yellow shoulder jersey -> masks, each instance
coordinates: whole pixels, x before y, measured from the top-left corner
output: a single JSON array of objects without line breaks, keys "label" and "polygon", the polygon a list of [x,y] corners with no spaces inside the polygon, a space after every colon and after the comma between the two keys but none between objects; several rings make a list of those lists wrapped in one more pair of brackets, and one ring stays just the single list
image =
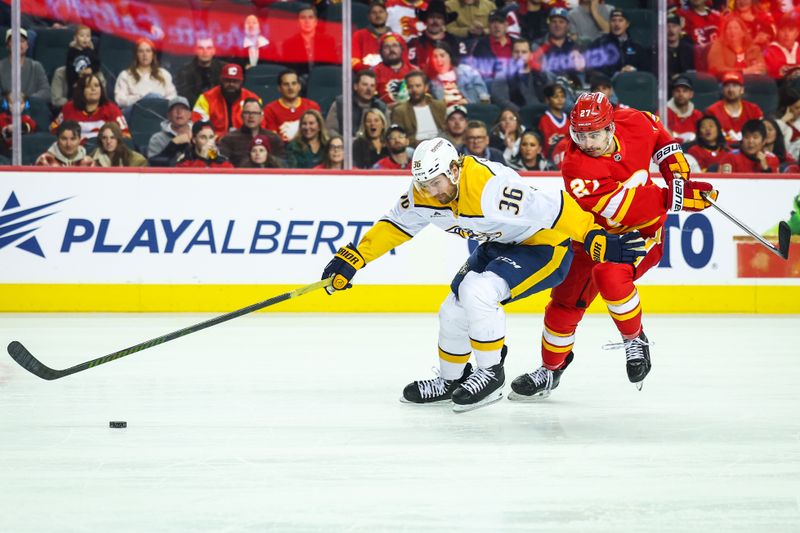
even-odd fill
[{"label": "yellow shoulder jersey", "polygon": [[582,242],[587,232],[600,227],[595,224],[592,215],[582,210],[575,200],[562,191],[552,192],[539,190],[525,183],[515,171],[503,165],[471,156],[465,156],[460,174],[458,198],[447,205],[439,204],[435,199],[424,196],[412,186],[398,201],[395,206],[368,231],[357,246],[367,263],[413,237],[430,223],[450,233],[480,242],[495,242],[524,245],[566,245],[566,240],[571,238]]}]

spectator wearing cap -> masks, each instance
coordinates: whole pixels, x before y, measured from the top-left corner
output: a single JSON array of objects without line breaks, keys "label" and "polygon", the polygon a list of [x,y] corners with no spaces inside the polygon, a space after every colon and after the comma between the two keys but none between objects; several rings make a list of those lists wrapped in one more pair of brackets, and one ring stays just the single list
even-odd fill
[{"label": "spectator wearing cap", "polygon": [[741,72],[730,71],[722,76],[722,99],[714,103],[706,109],[706,113],[717,118],[727,142],[732,146],[737,146],[742,138],[741,133],[742,127],[747,120],[760,119],[764,116],[758,105],[744,100],[743,76]]},{"label": "spectator wearing cap", "polygon": [[242,125],[238,130],[227,133],[218,141],[220,153],[230,160],[234,166],[241,167],[248,159],[251,141],[257,137],[262,137],[268,140],[269,144],[267,148],[271,157],[281,160],[285,159],[285,150],[283,142],[277,134],[263,127],[264,115],[260,102],[256,99],[244,99],[241,113]]},{"label": "spectator wearing cap", "polygon": [[527,39],[521,38],[512,43],[512,56],[506,72],[491,82],[490,91],[492,102],[502,108],[508,107],[518,109],[527,105],[541,103],[544,99],[544,88],[553,82],[554,77],[545,71],[533,71],[530,66],[531,56],[531,44]]},{"label": "spectator wearing cap", "polygon": [[301,115],[310,110],[320,111],[319,105],[314,101],[300,96],[301,86],[298,74],[293,69],[288,69],[281,72],[277,77],[279,98],[267,104],[264,108],[264,127],[278,134],[284,143],[291,141],[296,135],[299,130]]},{"label": "spectator wearing cap", "polygon": [[576,36],[577,41],[583,43],[589,43],[608,33],[610,28],[609,22],[610,16],[613,6],[607,4],[600,0],[579,0],[578,5],[569,10],[568,16],[569,26],[569,32]]},{"label": "spectator wearing cap", "polygon": [[405,76],[405,80],[409,98],[408,101],[396,105],[391,111],[391,122],[400,125],[408,135],[411,146],[415,147],[420,141],[436,137],[444,128],[446,107],[443,101],[434,99],[429,93],[429,83],[426,75],[419,71],[413,71]]},{"label": "spectator wearing cap", "polygon": [[766,74],[766,64],[760,47],[754,43],[743,21],[737,17],[724,18],[720,31],[720,35],[710,46],[707,59],[709,72],[719,78],[729,72],[742,72],[746,74]]},{"label": "spectator wearing cap", "polygon": [[444,101],[446,107],[459,104],[463,105],[471,103],[489,103],[490,97],[486,84],[478,71],[470,65],[458,63],[458,59],[453,54],[447,43],[439,40],[434,46],[429,62],[428,74],[430,81],[430,92],[435,99]]},{"label": "spectator wearing cap", "polygon": [[800,15],[796,12],[785,14],[781,19],[778,28],[776,39],[771,42],[764,52],[768,75],[777,80],[783,78],[789,70],[800,67],[800,43],[797,42],[800,35]]},{"label": "spectator wearing cap", "polygon": [[693,104],[692,99],[694,94],[692,81],[686,76],[678,76],[672,81],[671,88],[671,98],[667,104],[667,125],[670,132],[683,143],[687,143],[693,141],[696,136],[696,127],[697,123],[703,115]]},{"label": "spectator wearing cap", "polygon": [[563,139],[569,137],[569,119],[568,115],[565,111],[566,101],[566,91],[562,85],[558,84],[551,84],[544,88],[545,98],[545,102],[548,107],[540,119],[537,126],[543,140],[542,147],[542,151],[545,157],[549,157],[555,146]]},{"label": "spectator wearing cap", "polygon": [[503,164],[506,164],[503,153],[497,149],[489,146],[490,140],[487,126],[483,121],[477,120],[470,120],[467,125],[466,137],[466,141],[460,152],[461,154],[470,155]]},{"label": "spectator wearing cap", "polygon": [[298,33],[284,41],[281,48],[281,62],[294,69],[304,80],[316,63],[341,63],[341,48],[336,39],[320,30],[318,26],[317,10],[314,5],[306,4],[298,12]]},{"label": "spectator wearing cap", "polygon": [[707,46],[716,39],[721,22],[721,14],[715,9],[710,8],[708,0],[689,0],[688,4],[685,8],[676,10],[676,15],[683,19],[683,29],[694,44],[701,46]]},{"label": "spectator wearing cap", "polygon": [[526,39],[531,43],[543,38],[547,34],[548,28],[548,20],[550,5],[543,0],[527,0],[525,13],[520,18],[521,30],[521,37]]},{"label": "spectator wearing cap", "polygon": [[114,90],[115,102],[124,110],[129,108],[143,98],[160,98],[169,99],[174,98],[177,94],[171,75],[166,69],[160,67],[156,56],[153,42],[148,39],[140,39],[136,44],[133,60],[128,68],[120,73],[117,78]]},{"label": "spectator wearing cap", "polygon": [[249,141],[247,152],[247,159],[239,166],[242,168],[282,168],[284,165],[272,153],[270,149],[271,141],[266,135],[257,135]]},{"label": "spectator wearing cap", "polygon": [[632,39],[628,33],[630,23],[622,9],[614,9],[610,11],[609,22],[609,32],[595,39],[589,49],[584,53],[587,69],[594,69],[610,77],[619,72],[626,72],[638,70],[649,70],[653,57],[652,51]]},{"label": "spectator wearing cap", "polygon": [[210,37],[204,36],[197,39],[195,46],[195,54],[192,60],[182,67],[177,73],[175,80],[176,89],[178,94],[185,97],[192,103],[196,102],[199,96],[219,84],[220,74],[225,64],[215,57],[216,51],[214,40]]},{"label": "spectator wearing cap", "polygon": [[369,69],[381,63],[380,46],[380,37],[390,31],[387,22],[387,11],[383,0],[373,0],[369,3],[368,18],[368,25],[353,32],[352,39],[352,67],[355,72]]},{"label": "spectator wearing cap", "polygon": [[740,147],[725,155],[720,163],[720,172],[747,173],[776,173],[779,169],[780,162],[774,154],[764,148],[767,132],[761,119],[747,120],[743,125],[741,130],[742,138]]},{"label": "spectator wearing cap", "polygon": [[[26,29],[20,28],[20,52],[21,56],[20,71],[20,91],[30,97],[49,100],[50,94],[50,87],[46,73],[41,63],[26,56],[28,49],[28,34]],[[12,30],[8,29],[5,35],[9,55],[0,61],[0,92],[6,92],[11,91],[11,60]]]},{"label": "spectator wearing cap", "polygon": [[468,113],[465,107],[460,105],[456,105],[448,108],[446,112],[446,119],[443,137],[450,141],[457,150],[461,150],[466,141],[466,132],[468,120]]},{"label": "spectator wearing cap", "polygon": [[677,75],[687,71],[695,69],[695,46],[689,37],[682,32],[681,19],[676,15],[669,15],[667,18],[667,52],[668,74],[671,80]]},{"label": "spectator wearing cap", "polygon": [[357,132],[356,137],[353,143],[353,163],[355,167],[367,169],[373,167],[378,160],[389,155],[388,149],[385,140],[388,123],[384,112],[376,108],[372,108],[365,112],[360,127]]},{"label": "spectator wearing cap", "polygon": [[461,39],[467,39],[481,37],[485,35],[489,32],[489,14],[498,7],[492,0],[446,0],[446,10],[451,13],[455,13],[458,16],[453,21],[447,24],[446,28],[449,33]]},{"label": "spectator wearing cap", "polygon": [[583,68],[583,59],[575,43],[568,35],[568,11],[563,8],[553,8],[549,11],[548,22],[548,31],[545,37],[536,42],[531,55],[531,68],[535,71],[544,71],[554,75],[569,75],[577,73],[579,69]]},{"label": "spectator wearing cap", "polygon": [[147,149],[147,155],[150,166],[166,167],[174,165],[170,164],[190,145],[192,135],[191,108],[188,100],[181,95],[170,100],[168,105],[167,118],[161,122],[161,130],[150,137]]},{"label": "spectator wearing cap", "polygon": [[233,130],[239,129],[242,124],[241,112],[243,103],[246,99],[251,98],[261,101],[258,95],[242,87],[244,79],[244,71],[242,66],[234,63],[229,63],[223,67],[220,77],[220,84],[201,94],[195,103],[192,114],[193,122],[208,121],[213,125],[216,133],[220,137]]},{"label": "spectator wearing cap", "polygon": [[380,49],[381,63],[373,68],[376,76],[376,87],[379,98],[388,105],[407,100],[408,96],[403,85],[405,75],[416,69],[407,61],[406,43],[399,34],[389,32],[380,37]]},{"label": "spectator wearing cap", "polygon": [[404,128],[397,124],[391,124],[387,130],[386,135],[386,143],[389,154],[385,157],[379,160],[373,167],[375,169],[394,170],[409,169],[413,152],[409,145],[409,138]]},{"label": "spectator wearing cap", "polygon": [[[377,108],[386,113],[386,105],[377,95],[376,74],[371,70],[360,70],[353,75],[352,109],[352,132],[356,132],[362,122],[363,116],[366,111],[373,108]],[[330,133],[343,133],[343,119],[344,115],[343,104],[343,95],[338,95],[330,107],[326,116],[326,125]]]},{"label": "spectator wearing cap", "polygon": [[447,43],[454,54],[461,58],[468,53],[466,45],[462,40],[446,31],[446,24],[455,21],[457,13],[448,13],[443,0],[431,0],[425,10],[417,10],[418,18],[427,24],[425,30],[421,35],[408,40],[408,60],[424,72],[427,68],[430,55],[436,42],[443,41]]},{"label": "spectator wearing cap", "polygon": [[217,168],[234,168],[229,160],[220,154],[216,145],[216,136],[214,125],[207,121],[197,121],[192,126],[192,137],[190,145],[187,148],[177,159],[175,166],[180,167]]},{"label": "spectator wearing cap", "polygon": [[512,41],[507,32],[508,28],[505,15],[501,10],[495,10],[489,14],[489,35],[478,38],[473,49],[470,61],[486,80],[492,80],[497,76],[504,77],[512,56]]}]

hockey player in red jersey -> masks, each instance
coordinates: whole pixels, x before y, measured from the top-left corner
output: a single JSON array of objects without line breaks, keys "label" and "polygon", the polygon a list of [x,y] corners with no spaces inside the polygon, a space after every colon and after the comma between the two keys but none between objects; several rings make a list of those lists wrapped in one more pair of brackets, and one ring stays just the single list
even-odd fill
[{"label": "hockey player in red jersey", "polygon": [[[714,200],[717,194],[709,183],[689,180],[689,167],[678,143],[666,130],[656,116],[630,108],[614,110],[607,97],[601,93],[588,93],[579,97],[570,115],[570,135],[572,141],[566,151],[561,169],[567,191],[585,210],[594,214],[595,221],[610,232],[617,234],[638,230],[646,240],[646,255],[630,265],[593,262],[591,253],[573,245],[574,259],[565,281],[553,289],[545,312],[542,345],[543,365],[535,371],[521,375],[513,381],[510,399],[523,401],[547,397],[557,385],[564,370],[572,360],[576,329],[586,310],[599,293],[606,303],[610,314],[622,336],[623,342],[615,347],[625,347],[628,377],[639,389],[651,366],[648,340],[642,329],[642,308],[634,282],[659,261],[663,254],[662,229],[668,211],[700,211],[711,205],[700,193],[707,192]],[[667,183],[667,189],[654,184],[648,172],[651,158],[655,161]]]}]

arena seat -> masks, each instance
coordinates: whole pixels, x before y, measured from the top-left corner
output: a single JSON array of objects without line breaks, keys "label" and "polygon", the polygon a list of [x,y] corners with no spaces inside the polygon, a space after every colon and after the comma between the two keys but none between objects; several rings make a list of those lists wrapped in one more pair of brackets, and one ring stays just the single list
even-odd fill
[{"label": "arena seat", "polygon": [[118,75],[121,71],[127,68],[133,61],[135,47],[134,43],[125,39],[109,34],[102,34],[100,37],[100,43],[98,52],[101,66],[109,81],[108,87],[112,95],[113,93],[114,85],[110,83],[113,76],[115,82]]},{"label": "arena seat", "polygon": [[168,108],[168,100],[159,98],[147,98],[136,103],[131,111],[129,128],[134,141],[137,147],[146,151],[146,147],[149,142],[150,137],[161,129],[161,122],[166,119]]},{"label": "arena seat", "polygon": [[28,100],[30,104],[29,114],[36,123],[37,127],[37,131],[48,131],[52,118],[52,116],[49,101],[43,98],[31,97]]},{"label": "arena seat", "polygon": [[307,86],[307,98],[311,99],[319,104],[323,114],[327,112],[327,110],[336,97],[342,94],[342,70],[340,66],[336,65],[321,65],[315,67],[310,71]]},{"label": "arena seat", "polygon": [[768,115],[776,110],[778,106],[779,100],[777,85],[771,77],[764,75],[744,75],[744,87],[745,91],[744,98],[749,101],[759,105],[764,115]]},{"label": "arena seat", "polygon": [[694,95],[692,101],[698,110],[703,111],[720,98],[720,88],[718,80],[712,75],[702,72],[691,71],[683,73],[693,84]]},{"label": "arena seat", "polygon": [[548,104],[538,103],[533,104],[529,104],[520,108],[519,112],[522,123],[527,129],[537,129],[539,120],[548,108]]},{"label": "arena seat", "polygon": [[649,47],[655,46],[656,41],[657,29],[656,18],[653,10],[647,9],[625,9],[625,14],[630,24],[628,31],[630,38],[644,46]]},{"label": "arena seat", "polygon": [[49,80],[51,80],[55,69],[66,64],[68,46],[74,35],[74,30],[68,29],[41,28],[37,30],[38,34],[34,59],[40,62],[43,66]]},{"label": "arena seat", "polygon": [[644,71],[633,71],[631,72],[622,72],[616,75],[612,81],[616,95],[621,103],[628,105],[637,109],[653,112],[657,111],[657,89],[658,85],[656,77],[652,73]]},{"label": "arena seat", "polygon": [[40,131],[22,136],[22,156],[21,160],[23,165],[33,165],[38,157],[48,149],[56,140],[56,136],[46,131]]},{"label": "arena seat", "polygon": [[485,123],[489,130],[493,126],[500,114],[501,108],[495,104],[483,103],[472,103],[464,105],[467,111],[468,120],[479,120]]},{"label": "arena seat", "polygon": [[[355,2],[354,2],[350,5],[352,6],[351,15],[352,24],[355,28],[360,29],[366,27],[369,23],[368,19],[369,5]],[[339,4],[333,4],[328,6],[323,18],[328,21],[335,22],[342,22],[342,3]]]}]

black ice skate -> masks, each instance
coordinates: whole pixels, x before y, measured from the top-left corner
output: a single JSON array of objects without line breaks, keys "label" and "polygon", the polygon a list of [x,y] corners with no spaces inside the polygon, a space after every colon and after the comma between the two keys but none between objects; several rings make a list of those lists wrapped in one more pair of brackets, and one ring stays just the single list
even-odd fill
[{"label": "black ice skate", "polygon": [[496,402],[502,399],[502,389],[505,379],[503,366],[508,347],[503,346],[501,353],[501,361],[496,365],[485,368],[477,368],[452,392],[453,411],[459,413],[473,410]]},{"label": "black ice skate", "polygon": [[573,352],[570,352],[566,359],[562,367],[556,370],[550,370],[543,366],[530,373],[523,374],[512,381],[511,387],[512,391],[508,396],[508,400],[528,402],[541,400],[549,397],[551,391],[557,387],[561,376],[566,368],[572,361],[574,357]]},{"label": "black ice skate", "polygon": [[642,330],[638,337],[631,339],[624,339],[622,343],[612,343],[604,346],[605,349],[610,349],[624,347],[626,355],[626,369],[629,380],[636,386],[638,390],[642,390],[643,380],[647,376],[651,369],[651,361],[649,349],[650,343]]},{"label": "black ice skate", "polygon": [[[456,380],[446,380],[440,376],[432,379],[414,381],[405,387],[400,401],[404,403],[427,404],[437,404],[449,403],[453,392],[471,373],[471,363],[466,363],[462,377]],[[438,369],[433,370],[438,374]]]}]

